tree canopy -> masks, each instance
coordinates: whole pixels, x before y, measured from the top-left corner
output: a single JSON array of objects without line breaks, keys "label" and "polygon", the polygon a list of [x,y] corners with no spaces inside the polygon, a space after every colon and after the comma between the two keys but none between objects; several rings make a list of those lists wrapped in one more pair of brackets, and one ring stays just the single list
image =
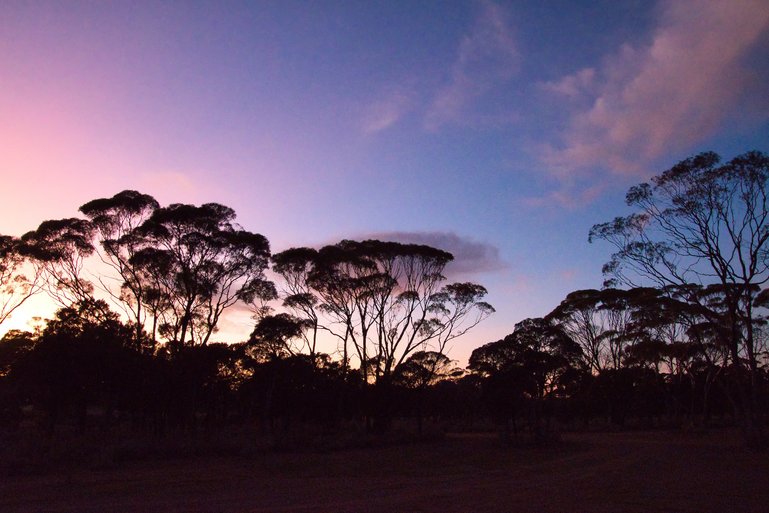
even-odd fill
[{"label": "tree canopy", "polygon": [[[724,326],[729,334],[723,340],[729,350],[730,363],[739,374],[744,369],[749,375],[739,387],[741,407],[747,432],[763,424],[756,417],[759,406],[756,385],[759,362],[756,329],[763,319],[756,311],[756,298],[769,279],[769,205],[766,200],[769,184],[769,156],[759,152],[747,152],[722,165],[718,154],[707,152],[685,159],[650,181],[630,188],[626,197],[627,204],[636,209],[635,213],[592,227],[589,240],[603,239],[617,249],[603,269],[612,282],[633,285],[640,279],[667,290],[674,286],[679,293],[690,291],[683,300],[702,306],[701,311],[712,325]],[[714,296],[700,294],[701,287],[717,287],[720,301],[706,301]]]}]

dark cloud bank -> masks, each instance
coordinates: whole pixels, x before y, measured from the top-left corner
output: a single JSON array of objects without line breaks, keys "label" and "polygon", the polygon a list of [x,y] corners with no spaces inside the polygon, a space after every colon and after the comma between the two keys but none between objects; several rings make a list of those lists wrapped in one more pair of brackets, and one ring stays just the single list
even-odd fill
[{"label": "dark cloud bank", "polygon": [[432,246],[449,252],[454,256],[454,260],[447,267],[447,274],[454,278],[461,276],[506,269],[509,265],[499,256],[499,249],[495,246],[458,235],[452,232],[407,232],[394,231],[390,232],[377,232],[364,234],[355,238],[359,240],[374,239]]}]

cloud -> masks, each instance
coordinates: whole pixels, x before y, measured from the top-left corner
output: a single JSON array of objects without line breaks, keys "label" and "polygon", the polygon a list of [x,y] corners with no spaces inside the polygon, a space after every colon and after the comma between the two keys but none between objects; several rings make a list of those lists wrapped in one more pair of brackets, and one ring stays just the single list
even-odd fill
[{"label": "cloud", "polygon": [[148,191],[162,203],[167,202],[174,203],[199,200],[201,190],[190,177],[188,174],[177,171],[160,171],[156,172],[141,173],[139,176],[138,186],[141,191]]},{"label": "cloud", "polygon": [[769,4],[764,0],[703,1],[699,0],[670,0],[661,4],[659,22],[648,45],[640,48],[625,45],[604,61],[596,71],[587,68],[543,86],[551,92],[590,100],[589,107],[573,112],[560,144],[542,147],[544,161],[556,175],[564,177],[579,169],[602,167],[619,174],[632,175],[643,173],[645,165],[673,151],[683,151],[713,135],[748,95],[760,96],[754,76],[744,60],[769,27]]},{"label": "cloud", "polygon": [[460,276],[486,272],[500,271],[508,268],[509,264],[502,260],[497,247],[487,243],[481,242],[449,232],[406,232],[395,231],[391,232],[378,232],[361,235],[359,239],[373,239],[413,244],[421,244],[431,246],[452,253],[454,259],[447,268],[447,272],[455,279]]},{"label": "cloud", "polygon": [[577,97],[589,91],[595,83],[596,71],[593,67],[584,68],[573,74],[565,76],[556,81],[546,82],[542,84],[543,89],[561,95],[568,97]]},{"label": "cloud", "polygon": [[551,191],[541,196],[526,197],[521,200],[522,204],[528,207],[534,207],[536,208],[547,207],[573,209],[580,208],[590,204],[606,189],[606,183],[602,182],[597,184],[580,189],[570,183],[563,186],[559,189]]},{"label": "cloud", "polygon": [[364,116],[362,129],[365,134],[374,134],[387,129],[398,122],[405,115],[410,111],[414,104],[414,95],[410,91],[400,88],[384,94],[379,98],[370,104],[366,110]]},{"label": "cloud", "polygon": [[483,1],[479,14],[468,33],[461,39],[448,83],[437,92],[425,116],[425,127],[433,131],[446,124],[462,122],[467,116],[473,102],[496,87],[510,80],[518,68],[519,55],[508,19],[507,13],[500,7],[489,1]]}]

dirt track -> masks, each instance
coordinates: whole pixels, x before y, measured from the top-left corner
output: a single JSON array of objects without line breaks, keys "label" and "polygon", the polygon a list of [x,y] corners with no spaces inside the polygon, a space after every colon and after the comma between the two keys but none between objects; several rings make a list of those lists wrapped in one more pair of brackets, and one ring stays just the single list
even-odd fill
[{"label": "dirt track", "polygon": [[189,511],[222,512],[517,512],[769,512],[769,455],[747,453],[734,436],[721,433],[686,435],[656,432],[566,435],[560,448],[503,448],[495,438],[479,436],[452,437],[434,444],[339,452],[330,454],[273,454],[243,458],[183,460],[128,464],[119,468],[94,471],[81,470],[38,476],[3,477],[0,483],[0,511],[100,512]]}]

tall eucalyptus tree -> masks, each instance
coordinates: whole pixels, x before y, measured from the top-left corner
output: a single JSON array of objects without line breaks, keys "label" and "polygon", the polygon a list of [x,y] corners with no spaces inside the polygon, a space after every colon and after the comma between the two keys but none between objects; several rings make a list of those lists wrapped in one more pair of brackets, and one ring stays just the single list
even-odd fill
[{"label": "tall eucalyptus tree", "polygon": [[99,244],[98,253],[101,261],[114,271],[120,281],[118,288],[106,282],[110,277],[101,277],[100,282],[103,289],[120,304],[133,323],[135,335],[135,344],[141,345],[147,317],[147,306],[154,294],[152,283],[133,259],[141,247],[141,238],[136,236],[135,230],[145,222],[159,206],[158,202],[151,196],[131,190],[125,190],[109,198],[95,199],[81,206],[79,210],[88,217],[96,230]]},{"label": "tall eucalyptus tree", "polygon": [[240,301],[251,301],[256,297],[274,293],[274,288],[264,275],[270,256],[269,243],[263,235],[245,231],[234,223],[235,213],[231,208],[215,203],[201,205],[177,204],[155,209],[152,214],[134,233],[140,238],[140,248],[133,257],[133,263],[142,262],[148,266],[147,273],[155,275],[166,299],[163,313],[167,320],[165,333],[178,347],[190,343],[206,344],[216,329],[223,311]]},{"label": "tall eucalyptus tree", "polygon": [[20,239],[10,236],[0,235],[0,325],[8,319],[13,313],[18,308],[40,289],[41,284],[40,275],[40,268],[29,264],[24,254]]},{"label": "tall eucalyptus tree", "polygon": [[288,305],[305,312],[307,318],[333,334],[343,343],[343,358],[354,355],[360,364],[361,373],[365,380],[378,383],[390,381],[395,369],[415,352],[429,350],[444,354],[449,342],[475,326],[493,312],[493,308],[482,300],[487,290],[480,285],[469,283],[445,284],[444,268],[454,257],[449,253],[429,246],[372,240],[360,241],[344,240],[336,244],[326,246],[317,251],[307,248],[296,248],[277,254],[274,258],[276,271],[283,276],[292,293],[285,299]]},{"label": "tall eucalyptus tree", "polygon": [[[760,316],[754,303],[759,292],[769,281],[769,156],[759,152],[748,152],[722,165],[718,154],[708,152],[686,159],[646,183],[631,187],[625,199],[637,212],[592,227],[589,240],[601,239],[610,242],[617,249],[603,269],[614,281],[633,285],[640,279],[649,281],[658,286],[719,285],[723,294],[721,309],[705,308],[711,322],[728,326],[727,344],[735,376],[744,375],[740,383],[743,424],[746,435],[752,440],[765,438],[759,412],[759,362],[756,346],[755,329]],[[686,300],[702,304],[698,295],[692,295]]]},{"label": "tall eucalyptus tree", "polygon": [[88,302],[93,300],[94,284],[86,277],[84,268],[86,260],[94,253],[93,241],[95,228],[90,221],[77,218],[43,221],[36,230],[28,232],[22,236],[22,248],[24,253],[39,270],[43,279],[43,286],[52,298],[63,307],[67,307],[77,302]]}]

